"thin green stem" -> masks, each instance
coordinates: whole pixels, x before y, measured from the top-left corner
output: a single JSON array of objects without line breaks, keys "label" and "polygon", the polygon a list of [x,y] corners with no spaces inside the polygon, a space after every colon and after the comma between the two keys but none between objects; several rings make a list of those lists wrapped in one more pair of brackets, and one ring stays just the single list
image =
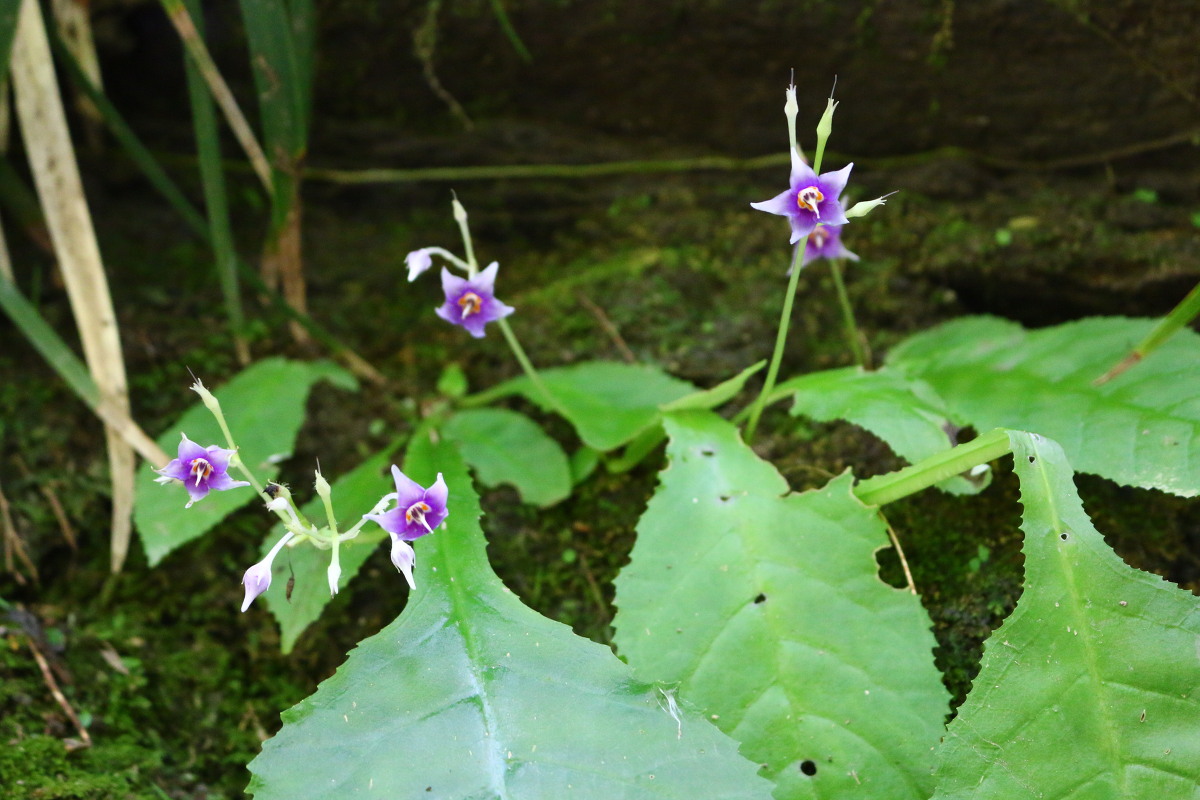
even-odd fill
[{"label": "thin green stem", "polygon": [[500,318],[497,322],[514,355],[528,378],[551,408],[562,414],[561,406],[548,389],[525,352],[505,318]]},{"label": "thin green stem", "polygon": [[744,438],[748,444],[752,441],[767,397],[772,393],[777,378],[791,316],[800,270],[800,256],[807,244],[807,238],[797,243],[793,255],[788,286],[778,328],[775,346],[765,382],[752,407]]},{"label": "thin green stem", "polygon": [[834,281],[845,327],[851,350],[858,365],[865,369],[869,369],[863,348],[852,305],[850,302],[841,271],[841,259],[830,259],[830,265],[831,273]]},{"label": "thin green stem", "polygon": [[869,506],[881,506],[908,496],[975,467],[1010,453],[1012,449],[1007,429],[994,429],[988,433],[898,471],[862,481],[853,490],[860,501]]}]

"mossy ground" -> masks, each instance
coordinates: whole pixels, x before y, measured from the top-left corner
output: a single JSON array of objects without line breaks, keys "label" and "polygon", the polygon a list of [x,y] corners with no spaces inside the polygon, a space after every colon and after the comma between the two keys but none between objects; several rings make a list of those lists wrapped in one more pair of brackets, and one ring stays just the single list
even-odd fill
[{"label": "mossy ground", "polygon": [[[395,574],[382,558],[370,563],[286,658],[278,654],[278,632],[264,610],[238,615],[240,573],[256,558],[262,520],[244,513],[150,569],[136,548],[122,576],[108,578],[106,470],[97,424],[10,328],[15,345],[0,355],[4,493],[40,580],[1,578],[0,785],[15,798],[238,798],[246,781],[245,764],[278,725],[278,713],[310,693],[356,642],[389,622],[404,604]],[[774,172],[615,178],[589,182],[498,182],[457,188],[470,209],[480,257],[501,262],[516,330],[536,363],[547,366],[630,354],[707,387],[769,354],[785,283],[786,224],[745,206],[778,191],[779,175]],[[991,174],[961,162],[935,162],[903,171],[861,170],[863,196],[899,187],[905,192],[854,228],[846,243],[864,258],[849,271],[849,289],[876,358],[906,335],[966,311],[1008,314],[1036,326],[1092,313],[1163,313],[1197,275],[1171,266],[1194,249],[1194,198],[1141,194],[1098,173],[1062,178]],[[313,314],[394,381],[387,391],[366,384],[352,402],[329,387],[316,389],[296,453],[283,475],[298,485],[315,457],[334,476],[414,424],[444,364],[459,361],[477,390],[517,372],[498,335],[476,343],[435,319],[436,281],[403,282],[402,255],[417,245],[456,246],[445,190],[408,187],[349,190],[314,185],[309,191],[306,242]],[[153,433],[190,403],[188,370],[216,385],[236,371],[204,250],[183,242],[181,228],[139,194],[109,187],[101,219],[130,373],[135,416]],[[613,579],[632,547],[635,525],[655,485],[662,449],[627,474],[595,473],[568,501],[544,511],[520,504],[511,489],[489,490],[482,496],[491,555],[499,575],[528,604],[598,641],[608,641]],[[1022,579],[1015,480],[1001,469],[992,487],[977,498],[927,492],[887,507],[938,635],[938,664],[959,701],[970,685],[983,638],[1014,605]],[[1087,509],[1125,558],[1197,589],[1200,514],[1193,503],[1085,477],[1078,480]],[[756,445],[800,491],[848,468],[867,476],[900,466],[886,446],[849,424],[808,424],[772,408]],[[849,363],[829,272],[818,264],[803,272],[784,375]],[[95,744],[68,754],[64,742],[79,738],[29,654],[35,640]],[[254,309],[254,354],[320,355],[288,342],[281,319]],[[49,320],[69,332],[69,311],[42,264],[38,301]],[[882,552],[882,576],[896,585],[904,580],[892,553]],[[559,421],[535,415],[569,445],[574,434]],[[60,504],[78,543],[69,544],[52,503]]]}]

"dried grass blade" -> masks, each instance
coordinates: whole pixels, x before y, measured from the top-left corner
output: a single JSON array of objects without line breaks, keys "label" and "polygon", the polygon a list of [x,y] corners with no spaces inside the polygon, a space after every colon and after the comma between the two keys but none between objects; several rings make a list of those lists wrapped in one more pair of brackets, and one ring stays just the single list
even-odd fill
[{"label": "dried grass blade", "polygon": [[[18,115],[31,168],[76,321],[87,362],[103,403],[129,415],[127,387],[115,314],[65,118],[42,15],[37,0],[23,0],[13,48],[11,69]],[[112,571],[119,572],[129,548],[133,499],[134,453],[114,429],[106,427],[112,490]]]},{"label": "dried grass blade", "polygon": [[161,4],[181,38],[187,50],[202,73],[213,97],[221,108],[231,129],[248,157],[254,170],[269,193],[272,189],[271,169],[263,150],[228,86],[218,70],[191,17],[181,0],[161,0]]}]

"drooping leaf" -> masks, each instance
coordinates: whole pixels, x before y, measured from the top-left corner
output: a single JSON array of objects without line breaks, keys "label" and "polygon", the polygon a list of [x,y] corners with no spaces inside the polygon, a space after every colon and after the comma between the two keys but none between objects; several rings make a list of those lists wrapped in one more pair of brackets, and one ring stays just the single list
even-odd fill
[{"label": "drooping leaf", "polygon": [[152,463],[166,463],[165,453],[128,415],[111,403],[102,401],[99,390],[83,362],[41,315],[37,308],[24,297],[15,285],[0,275],[0,307],[28,341],[46,360],[68,387],[102,419],[109,428],[115,431],[146,460]]},{"label": "drooping leaf", "polygon": [[711,388],[699,391],[664,404],[660,407],[664,411],[700,410],[715,408],[729,401],[741,391],[748,379],[758,372],[767,364],[766,360],[761,360],[732,377]]},{"label": "drooping leaf", "polygon": [[[661,405],[659,411],[666,412],[689,410],[705,410],[715,408],[727,402],[740,392],[747,380],[768,363],[763,360],[742,371],[737,375],[709,389],[697,391]],[[612,472],[624,472],[639,464],[649,453],[653,452],[666,437],[665,432],[659,424],[644,429],[630,441],[620,455],[607,461],[607,467]]]},{"label": "drooping leaf", "polygon": [[478,480],[484,485],[492,487],[507,483],[515,487],[525,501],[543,507],[553,505],[569,496],[572,484],[569,462],[561,447],[528,417],[508,409],[483,408],[458,411],[441,428],[445,434],[458,443],[464,458],[474,469]]},{"label": "drooping leaf", "polygon": [[741,442],[734,427],[709,412],[683,412],[666,416],[669,464],[641,522],[630,565],[617,578],[616,643],[641,677],[680,683],[678,693],[742,743],[742,753],[766,766],[763,774],[776,782],[777,799],[853,796],[925,799],[931,790],[932,749],[941,733],[948,698],[933,663],[931,624],[917,597],[880,581],[874,553],[889,542],[877,510],[864,506],[851,495],[851,475],[842,475],[822,490],[790,495],[785,480]]},{"label": "drooping leaf", "polygon": [[451,490],[447,526],[416,542],[416,589],[403,613],[381,633],[360,643],[344,665],[310,697],[283,714],[284,726],[249,766],[253,776],[249,790],[259,800],[303,800],[355,794],[379,798],[512,798],[516,800],[579,798],[767,798],[770,785],[755,775],[757,766],[737,754],[736,745],[699,716],[676,709],[670,691],[632,679],[631,671],[606,648],[575,636],[569,629],[526,608],[499,582],[488,564],[478,519],[480,512],[464,463],[447,440],[435,445],[423,436],[414,441],[405,465],[405,473],[426,486],[440,470]]},{"label": "drooping leaf", "polygon": [[998,798],[1152,798],[1156,800],[1195,799],[1200,789],[1200,600],[1151,574],[1128,567],[1105,543],[1084,512],[1072,481],[1072,471],[1060,446],[1044,438],[1015,431],[1010,434],[1022,496],[1026,586],[1015,610],[986,642],[981,669],[939,749],[936,798]]},{"label": "drooping leaf", "polygon": [[555,407],[524,377],[510,381],[506,389],[522,394],[548,411],[559,412],[569,420],[585,443],[602,452],[610,451],[628,442],[644,430],[658,423],[661,416],[660,406],[698,391],[692,384],[669,376],[655,366],[595,361],[572,366],[541,371],[540,375],[556,402]]},{"label": "drooping leaf", "polygon": [[[864,371],[860,366],[811,373],[785,381],[776,387],[774,395],[793,394],[792,415],[803,415],[822,422],[844,419],[866,429],[885,441],[897,455],[912,463],[949,449],[954,443],[950,438],[951,426],[943,401],[929,385],[918,379],[911,379],[893,370]],[[962,476],[957,476],[939,484],[940,488],[955,494],[974,494],[986,485],[987,481],[974,481]]]},{"label": "drooping leaf", "polygon": [[[280,645],[283,653],[289,653],[304,630],[317,619],[331,599],[326,574],[331,554],[304,542],[281,551],[272,564],[272,584],[262,596],[280,627]],[[348,530],[386,494],[395,489],[388,468],[392,462],[390,451],[384,451],[373,456],[332,484],[332,503],[339,520],[339,530]],[[387,560],[387,551],[378,544],[388,536],[377,524],[368,521],[357,537],[341,543],[339,557],[340,570],[339,589],[344,589],[368,558],[375,552]],[[322,525],[326,522],[324,506],[316,495],[301,507],[301,511],[313,524]],[[286,533],[284,527],[277,523],[263,542],[262,556]],[[293,575],[296,581],[290,602],[286,596],[287,582]],[[387,572],[394,572],[389,561]]]},{"label": "drooping leaf", "polygon": [[[217,396],[243,460],[260,481],[271,480],[278,472],[277,463],[291,454],[294,441],[304,417],[304,405],[313,384],[323,378],[346,390],[355,389],[355,381],[347,372],[329,362],[298,362],[272,357],[252,365],[213,393]],[[184,509],[187,499],[182,487],[157,485],[154,480],[157,476],[150,464],[144,464],[137,476],[134,521],[151,567],[173,550],[206,532],[230,513],[257,497],[250,488],[213,492],[192,507]],[[168,454],[176,453],[182,432],[198,444],[228,446],[214,418],[201,402],[197,402],[158,439],[158,443]]]},{"label": "drooping leaf", "polygon": [[[207,227],[215,258],[215,270],[221,289],[232,340],[239,362],[244,364],[249,361],[249,352],[244,330],[245,322],[237,276],[237,255],[229,208],[229,196],[224,174],[216,107],[200,69],[191,57],[183,55],[201,182],[204,193]],[[201,0],[183,0],[200,36],[204,36],[204,16]],[[148,165],[152,170],[158,164],[151,159]],[[169,188],[171,184],[166,183],[159,191]]]},{"label": "drooping leaf", "polygon": [[979,317],[956,320],[914,337],[889,354],[889,366],[928,382],[944,400],[957,422],[973,424],[979,431],[999,427],[1037,431],[1058,441],[1077,470],[1097,474],[1123,484],[1161,490],[1187,497],[1200,493],[1200,460],[1192,457],[1200,442],[1200,341],[1198,334],[1183,329],[1135,369],[1098,387],[1092,382],[1147,335],[1155,321],[1121,318],[1094,318],[1034,331],[1000,319]]}]

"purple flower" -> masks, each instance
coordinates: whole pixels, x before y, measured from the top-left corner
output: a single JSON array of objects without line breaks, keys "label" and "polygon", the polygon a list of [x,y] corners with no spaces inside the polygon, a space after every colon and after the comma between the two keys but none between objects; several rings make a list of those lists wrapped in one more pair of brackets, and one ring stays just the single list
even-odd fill
[{"label": "purple flower", "polygon": [[506,317],[516,310],[494,298],[494,284],[498,268],[498,262],[492,262],[488,267],[471,279],[458,278],[443,267],[441,274],[443,288],[446,299],[444,304],[435,310],[437,314],[450,323],[464,327],[474,338],[482,338],[485,334],[484,328],[487,323]]},{"label": "purple flower", "polygon": [[432,266],[432,257],[433,248],[423,248],[411,252],[407,254],[405,259],[408,270],[408,281],[411,282],[417,277]]},{"label": "purple flower", "polygon": [[394,464],[392,470],[396,488],[397,508],[381,514],[366,515],[367,519],[373,520],[397,539],[409,542],[433,532],[445,519],[448,514],[447,507],[448,489],[440,472],[430,489],[425,489],[402,473]]},{"label": "purple flower", "polygon": [[247,481],[233,481],[227,474],[229,462],[235,451],[213,445],[205,448],[193,442],[184,434],[178,449],[178,457],[157,472],[163,477],[156,479],[160,484],[176,480],[183,482],[190,498],[185,508],[202,499],[212,490],[226,490],[250,485]]},{"label": "purple flower", "polygon": [[245,596],[240,611],[245,612],[254,600],[269,588],[272,578],[271,565],[279,550],[291,540],[296,535],[289,531],[275,544],[264,559],[249,568],[245,573],[242,582],[245,588]]},{"label": "purple flower", "polygon": [[814,260],[822,258],[828,259],[845,258],[856,261],[860,260],[858,256],[844,247],[841,241],[842,225],[820,225],[814,229],[808,237],[802,261],[802,267]]},{"label": "purple flower", "polygon": [[768,201],[751,203],[751,207],[770,213],[788,217],[791,228],[790,242],[794,244],[812,232],[819,223],[827,225],[841,225],[848,222],[839,198],[845,186],[852,168],[852,163],[838,171],[824,173],[819,176],[806,164],[794,158],[790,178],[790,188]]}]

